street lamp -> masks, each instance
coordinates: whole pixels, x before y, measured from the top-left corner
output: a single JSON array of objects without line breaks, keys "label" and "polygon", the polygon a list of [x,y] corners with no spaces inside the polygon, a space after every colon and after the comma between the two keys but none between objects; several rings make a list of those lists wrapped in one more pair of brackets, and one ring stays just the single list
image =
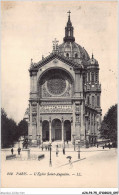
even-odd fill
[{"label": "street lamp", "polygon": [[49,144],[50,150],[50,157],[49,166],[52,166],[51,153],[51,145],[52,147],[51,143]]},{"label": "street lamp", "polygon": [[80,159],[80,141],[78,141],[78,159]]},{"label": "street lamp", "polygon": [[97,129],[96,136],[97,140],[100,136],[99,130],[99,126],[100,122],[99,123],[99,119],[98,115],[96,119],[97,125]]},{"label": "street lamp", "polygon": [[72,134],[74,143],[74,152],[75,150],[75,134]]},{"label": "street lamp", "polygon": [[39,141],[38,139],[39,147],[40,149],[40,139],[41,135],[39,135]]},{"label": "street lamp", "polygon": [[63,153],[65,156],[65,139],[64,142],[63,149]]}]

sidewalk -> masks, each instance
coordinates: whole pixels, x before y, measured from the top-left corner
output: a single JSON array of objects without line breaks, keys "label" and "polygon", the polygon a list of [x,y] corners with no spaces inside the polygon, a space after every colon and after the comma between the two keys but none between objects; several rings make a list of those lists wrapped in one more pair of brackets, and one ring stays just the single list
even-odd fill
[{"label": "sidewalk", "polygon": [[[93,147],[95,148],[90,148],[86,149],[82,148],[80,154],[80,159],[78,159],[78,152],[70,151],[70,147],[66,152],[64,156],[61,149],[59,153],[57,158],[55,150],[51,152],[51,156],[52,166],[49,166],[50,158],[50,151],[41,151],[41,149],[35,148],[31,149],[31,159],[27,159],[27,152],[22,150],[20,156],[17,155],[17,158],[13,160],[6,160],[2,158],[1,166],[1,170],[4,182],[8,181],[7,183],[9,188],[9,183],[12,182],[13,186],[15,185],[14,182],[16,180],[18,181],[16,187],[25,187],[26,183],[32,187],[39,187],[41,182],[46,182],[51,188],[52,177],[57,181],[57,186],[63,187],[63,182],[64,180],[68,183],[69,180],[73,182],[73,183],[70,183],[70,187],[89,187],[90,189],[90,184],[92,184],[96,187],[117,187],[117,149],[113,148],[109,149],[104,149]],[[39,161],[37,157],[41,154],[45,154],[45,158]],[[2,156],[6,157],[6,154],[11,154],[10,151],[2,151]],[[7,173],[12,171],[15,177],[8,176]],[[54,176],[51,177],[47,176],[47,174],[58,174],[58,177]],[[70,166],[69,160],[66,156],[71,156],[72,163]],[[25,177],[25,183],[24,180],[24,176],[18,174],[27,174]],[[80,184],[75,186],[75,184],[73,181],[73,180]],[[15,179],[11,181],[11,177]],[[18,150],[15,150],[16,155]],[[72,180],[69,179],[72,177]],[[32,178],[33,184],[31,181]],[[113,182],[112,180],[113,177]]]}]

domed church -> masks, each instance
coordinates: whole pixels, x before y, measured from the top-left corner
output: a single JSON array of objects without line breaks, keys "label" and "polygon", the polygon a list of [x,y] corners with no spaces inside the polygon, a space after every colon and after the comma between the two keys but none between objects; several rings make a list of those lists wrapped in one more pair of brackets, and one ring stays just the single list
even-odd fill
[{"label": "domed church", "polygon": [[95,144],[97,139],[99,135],[99,130],[101,122],[101,108],[100,104],[101,86],[99,83],[99,65],[97,61],[92,54],[91,58],[85,49],[81,46],[75,42],[74,31],[70,17],[70,10],[69,12],[68,21],[65,28],[65,36],[63,39],[63,43],[58,45],[58,41],[55,39],[53,42],[53,50],[48,57],[42,57],[42,60],[35,64],[31,59],[31,63],[29,71],[30,73],[30,87],[29,110],[29,119],[28,136],[32,143],[38,143],[38,139],[42,142],[53,142],[58,141],[62,143],[68,141],[72,143],[77,140],[83,144],[88,143],[91,145]]}]

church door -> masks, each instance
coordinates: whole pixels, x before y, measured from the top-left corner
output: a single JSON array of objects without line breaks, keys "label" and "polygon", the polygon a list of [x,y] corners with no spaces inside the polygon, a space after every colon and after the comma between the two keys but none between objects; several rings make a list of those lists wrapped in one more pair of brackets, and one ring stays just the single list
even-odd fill
[{"label": "church door", "polygon": [[71,139],[71,131],[66,131],[66,140],[70,141]]},{"label": "church door", "polygon": [[61,140],[61,129],[55,129],[55,140]]},{"label": "church door", "polygon": [[46,131],[46,141],[49,141],[49,131]]},{"label": "church door", "polygon": [[65,120],[64,123],[64,130],[65,134],[64,132],[65,140],[68,141],[66,140],[71,141],[71,122],[69,120]]},{"label": "church door", "polygon": [[45,119],[42,123],[42,137],[43,141],[49,141],[49,122],[46,120]]},{"label": "church door", "polygon": [[52,122],[52,126],[54,133],[54,140],[61,140],[62,138],[62,134],[61,125],[61,121],[58,119],[54,119]]}]

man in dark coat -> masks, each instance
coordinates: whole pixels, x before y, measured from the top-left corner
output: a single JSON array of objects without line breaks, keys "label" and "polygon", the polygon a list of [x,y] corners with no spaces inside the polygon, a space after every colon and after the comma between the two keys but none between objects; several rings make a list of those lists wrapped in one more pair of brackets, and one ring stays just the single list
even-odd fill
[{"label": "man in dark coat", "polygon": [[14,151],[12,147],[11,152],[13,156],[13,154]]},{"label": "man in dark coat", "polygon": [[20,155],[21,149],[19,146],[18,151],[18,155]]}]

